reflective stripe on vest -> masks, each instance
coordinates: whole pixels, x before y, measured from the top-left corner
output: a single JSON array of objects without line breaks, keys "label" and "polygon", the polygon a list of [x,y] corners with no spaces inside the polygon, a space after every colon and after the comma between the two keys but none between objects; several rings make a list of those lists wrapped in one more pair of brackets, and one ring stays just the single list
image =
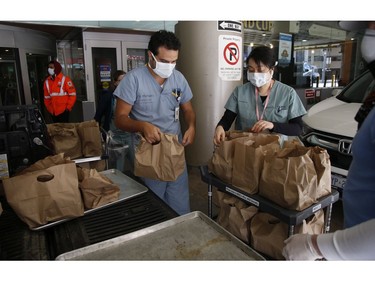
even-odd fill
[{"label": "reflective stripe on vest", "polygon": [[54,96],[63,96],[67,95],[67,93],[63,91],[63,87],[65,82],[65,76],[63,76],[61,82],[60,93],[53,92],[55,93],[50,93],[49,85],[48,80],[47,78],[46,81],[46,87],[49,94],[51,96],[49,97],[45,97],[45,98],[49,98],[51,97]]}]

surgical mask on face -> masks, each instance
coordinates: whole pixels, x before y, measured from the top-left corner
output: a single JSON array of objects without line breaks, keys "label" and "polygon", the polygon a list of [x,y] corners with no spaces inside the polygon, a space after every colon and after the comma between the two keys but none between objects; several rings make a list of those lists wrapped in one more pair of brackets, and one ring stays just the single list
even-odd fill
[{"label": "surgical mask on face", "polygon": [[364,36],[362,40],[361,46],[361,50],[362,56],[367,63],[370,63],[375,60],[375,30],[373,29],[366,29],[365,35]]},{"label": "surgical mask on face", "polygon": [[271,76],[269,72],[264,73],[260,73],[256,72],[255,73],[251,72],[247,72],[247,78],[254,86],[259,87],[260,87],[264,85],[270,81],[272,77]]},{"label": "surgical mask on face", "polygon": [[[172,73],[174,68],[175,68],[176,64],[166,63],[158,62],[153,54],[151,53],[156,63],[156,67],[153,70],[156,74],[163,78],[167,78],[171,76]],[[149,66],[151,67],[150,64]]]},{"label": "surgical mask on face", "polygon": [[50,68],[48,68],[48,72],[51,76],[55,74],[54,71],[54,69]]}]

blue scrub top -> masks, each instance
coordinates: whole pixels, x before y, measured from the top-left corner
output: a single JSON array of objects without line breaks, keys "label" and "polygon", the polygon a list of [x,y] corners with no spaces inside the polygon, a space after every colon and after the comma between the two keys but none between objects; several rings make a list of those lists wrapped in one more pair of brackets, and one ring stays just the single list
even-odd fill
[{"label": "blue scrub top", "polygon": [[[304,115],[307,113],[304,106],[295,90],[291,87],[278,81],[275,81],[269,95],[269,101],[263,116],[263,120],[280,123],[286,123],[291,119]],[[235,125],[236,130],[248,131],[257,121],[255,87],[249,82],[247,83],[236,87],[229,98],[225,106],[225,108],[237,114]],[[264,106],[259,96],[258,99],[258,103],[259,115],[261,116],[264,110]]]},{"label": "blue scrub top", "polygon": [[151,74],[146,66],[142,66],[131,71],[123,78],[114,93],[115,96],[132,105],[132,109],[130,113],[130,117],[135,120],[144,121],[151,123],[159,128],[163,133],[175,134],[182,138],[181,132],[180,123],[175,117],[175,113],[179,106],[191,100],[193,96],[189,85],[182,73],[175,69],[170,77],[165,80],[163,86],[159,85]]},{"label": "blue scrub top", "polygon": [[375,218],[375,170],[374,166],[375,152],[375,106],[364,121],[361,127],[355,136],[352,145],[352,152],[353,158],[348,173],[347,179],[343,191],[343,195],[344,227],[347,228],[351,227],[371,219]]}]

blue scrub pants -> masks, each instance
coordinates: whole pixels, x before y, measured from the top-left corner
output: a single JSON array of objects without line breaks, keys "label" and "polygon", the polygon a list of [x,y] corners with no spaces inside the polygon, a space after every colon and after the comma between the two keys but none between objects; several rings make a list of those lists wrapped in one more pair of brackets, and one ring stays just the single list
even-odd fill
[{"label": "blue scrub pants", "polygon": [[154,193],[180,215],[182,215],[190,212],[189,188],[187,167],[185,163],[185,168],[183,172],[175,181],[171,182],[165,182],[146,178],[142,178],[147,187],[151,189]]}]

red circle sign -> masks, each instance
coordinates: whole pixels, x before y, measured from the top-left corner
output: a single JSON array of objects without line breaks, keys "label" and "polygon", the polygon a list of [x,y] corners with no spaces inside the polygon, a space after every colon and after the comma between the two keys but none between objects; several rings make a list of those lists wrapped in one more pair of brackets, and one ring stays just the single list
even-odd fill
[{"label": "red circle sign", "polygon": [[225,61],[229,64],[232,65],[234,65],[238,63],[240,55],[239,53],[239,49],[236,43],[232,42],[225,46],[223,53]]}]

